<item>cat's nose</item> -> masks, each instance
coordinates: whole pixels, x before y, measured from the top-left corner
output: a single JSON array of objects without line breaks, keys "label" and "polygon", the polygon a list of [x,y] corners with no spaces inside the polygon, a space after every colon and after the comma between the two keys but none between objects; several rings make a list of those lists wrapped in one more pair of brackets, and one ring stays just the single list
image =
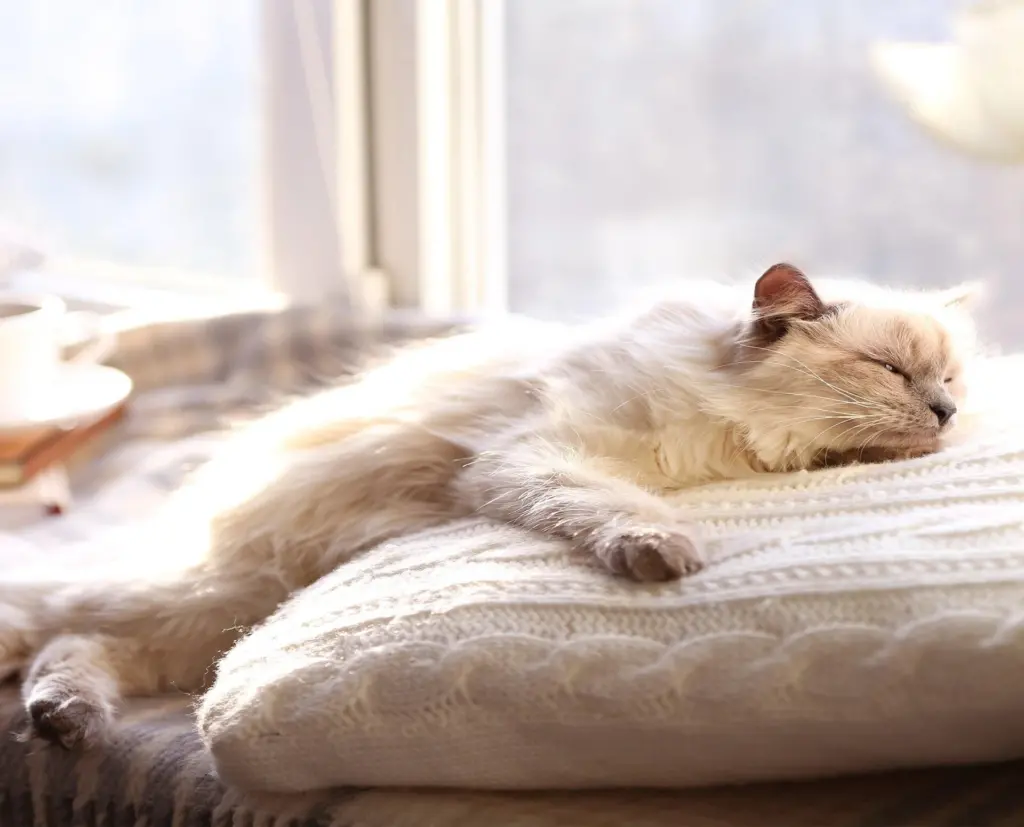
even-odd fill
[{"label": "cat's nose", "polygon": [[929,405],[930,409],[936,416],[940,427],[945,426],[957,411],[956,404],[944,402],[937,402]]}]

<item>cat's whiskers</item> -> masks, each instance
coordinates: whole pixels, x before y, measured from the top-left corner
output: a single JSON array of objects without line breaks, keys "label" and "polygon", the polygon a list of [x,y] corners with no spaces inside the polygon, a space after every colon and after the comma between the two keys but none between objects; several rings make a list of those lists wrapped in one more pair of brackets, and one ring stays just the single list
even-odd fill
[{"label": "cat's whiskers", "polygon": [[[850,425],[850,427],[833,437],[829,445],[830,446],[854,428],[858,427],[858,423],[851,423],[844,421],[834,423],[826,427],[820,431],[812,438],[805,442],[799,453],[802,455],[811,450],[817,451],[822,449],[813,448],[823,436],[836,427],[837,425],[846,424]],[[830,450],[830,447],[825,447],[825,451]]]},{"label": "cat's whiskers", "polygon": [[842,414],[815,414],[791,420],[787,420],[785,424],[788,429],[791,426],[808,422],[818,422],[828,420],[841,420],[846,422],[850,422],[869,418],[870,415],[851,416]]},{"label": "cat's whiskers", "polygon": [[[874,415],[879,412],[881,406],[875,405],[870,406],[851,402],[847,400],[805,393],[781,391],[766,390],[765,393],[794,397],[798,399],[819,401],[829,403],[829,407],[822,407],[802,405],[796,410],[800,412],[817,412],[840,415],[851,418],[861,416]],[[781,428],[792,423],[792,419],[780,423]],[[740,389],[744,389],[740,385],[728,385]],[[847,410],[851,407],[855,410]]]},{"label": "cat's whiskers", "polygon": [[[805,363],[794,356],[790,354],[780,353],[775,349],[749,344],[744,346],[757,350],[761,350],[778,355],[791,360],[804,369],[802,372],[818,380],[830,388],[837,393],[853,401],[864,403],[870,403],[870,401],[855,394],[839,388],[826,380],[818,374]],[[792,364],[786,367],[793,368]]]},{"label": "cat's whiskers", "polygon": [[874,401],[840,388],[829,382],[815,372],[809,369],[804,370],[792,365],[784,363],[780,366],[811,377],[819,381],[839,395],[841,398],[849,404],[867,407],[877,407],[877,403]]},{"label": "cat's whiskers", "polygon": [[[828,444],[822,450],[826,453],[831,451],[840,439],[848,438],[864,431],[871,427],[881,425],[887,418],[883,415],[867,416],[863,422],[852,422],[849,428],[832,437]],[[808,450],[830,430],[840,423],[836,423],[823,430],[805,444],[803,451]]]},{"label": "cat's whiskers", "polygon": [[[762,393],[778,395],[792,396],[841,404],[854,405],[858,407],[877,407],[877,404],[873,405],[852,402],[845,399],[840,399],[803,392],[787,391],[763,388],[759,388],[757,393]],[[721,387],[740,390],[750,390],[747,386],[731,383],[723,383]]]},{"label": "cat's whiskers", "polygon": [[869,436],[862,445],[858,453],[858,462],[863,461],[864,451],[875,443],[881,437],[881,433],[874,436]]},{"label": "cat's whiskers", "polygon": [[[841,401],[847,404],[863,407],[876,407],[877,403],[872,400],[863,399],[841,389],[837,388],[813,372],[809,372],[801,369],[795,366],[783,363],[777,366],[804,375],[821,382],[831,389],[835,390],[840,397],[837,401]],[[784,393],[786,392],[776,391],[761,388],[760,392],[775,392]],[[734,364],[744,364],[741,361]],[[735,385],[731,387],[740,387]]]},{"label": "cat's whiskers", "polygon": [[[833,450],[837,442],[841,439],[850,439],[857,436],[868,428],[884,424],[890,418],[882,417],[876,421],[864,423],[856,425],[845,431],[837,435],[824,450],[827,453]],[[882,431],[880,431],[872,436],[868,436],[866,440],[858,447],[858,462],[863,458],[863,453],[866,448],[871,447],[871,444],[878,439]]]},{"label": "cat's whiskers", "polygon": [[879,440],[884,431],[879,431],[873,435],[869,435],[861,444],[857,452],[857,461],[859,462],[863,460],[864,452],[866,450]]}]

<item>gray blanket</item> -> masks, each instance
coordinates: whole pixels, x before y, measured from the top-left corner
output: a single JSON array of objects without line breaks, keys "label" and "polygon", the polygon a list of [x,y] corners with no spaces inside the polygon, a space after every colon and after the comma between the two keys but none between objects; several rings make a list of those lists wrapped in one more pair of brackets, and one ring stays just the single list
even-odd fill
[{"label": "gray blanket", "polygon": [[187,698],[141,699],[128,704],[110,742],[100,749],[84,753],[74,753],[37,743],[21,743],[13,734],[24,730],[25,720],[13,690],[4,690],[0,697],[0,717],[6,737],[0,748],[0,825],[7,827],[59,826],[106,827],[181,827],[252,824],[280,827],[294,824],[306,827],[340,827],[353,822],[343,817],[343,804],[355,793],[344,792],[287,800],[247,800],[222,788],[190,718]]},{"label": "gray blanket", "polygon": [[[348,789],[290,798],[247,799],[221,786],[191,722],[186,698],[130,701],[110,743],[96,751],[77,754],[35,743],[20,743],[10,736],[0,743],[0,827],[302,827],[602,827],[819,827],[1009,827],[1024,824],[1024,763],[913,772],[819,782],[683,792],[624,791],[565,793],[506,793]],[[0,725],[6,733],[20,730],[25,721],[13,690],[0,692]]]}]

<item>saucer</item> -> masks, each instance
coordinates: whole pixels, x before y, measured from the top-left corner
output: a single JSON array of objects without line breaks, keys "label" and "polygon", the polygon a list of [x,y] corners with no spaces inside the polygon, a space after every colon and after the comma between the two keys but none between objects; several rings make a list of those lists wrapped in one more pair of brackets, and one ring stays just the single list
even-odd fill
[{"label": "saucer", "polygon": [[5,411],[0,406],[0,432],[10,432],[49,427],[71,427],[84,420],[97,419],[125,400],[132,390],[132,381],[128,375],[117,369],[101,365],[67,363],[60,366],[58,377],[51,388],[37,393],[34,398],[19,405],[17,411]]}]

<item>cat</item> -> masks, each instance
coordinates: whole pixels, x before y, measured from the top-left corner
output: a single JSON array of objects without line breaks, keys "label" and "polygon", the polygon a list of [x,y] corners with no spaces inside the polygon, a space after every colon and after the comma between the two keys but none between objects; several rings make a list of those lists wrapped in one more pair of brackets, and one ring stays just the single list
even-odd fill
[{"label": "cat", "polygon": [[965,290],[906,293],[859,285],[814,284],[799,269],[783,262],[764,271],[752,290],[693,282],[635,315],[579,326],[536,324],[510,337],[499,325],[415,346],[345,385],[305,398],[250,426],[186,491],[143,555],[163,555],[178,568],[167,575],[127,582],[5,585],[0,593],[0,674],[24,671],[23,696],[33,734],[68,747],[102,739],[121,696],[201,688],[218,657],[248,628],[268,617],[283,601],[364,549],[395,536],[475,513],[561,539],[597,566],[636,581],[659,582],[698,572],[706,562],[694,525],[660,494],[709,481],[856,461],[897,459],[936,451],[954,426],[975,341]]}]

